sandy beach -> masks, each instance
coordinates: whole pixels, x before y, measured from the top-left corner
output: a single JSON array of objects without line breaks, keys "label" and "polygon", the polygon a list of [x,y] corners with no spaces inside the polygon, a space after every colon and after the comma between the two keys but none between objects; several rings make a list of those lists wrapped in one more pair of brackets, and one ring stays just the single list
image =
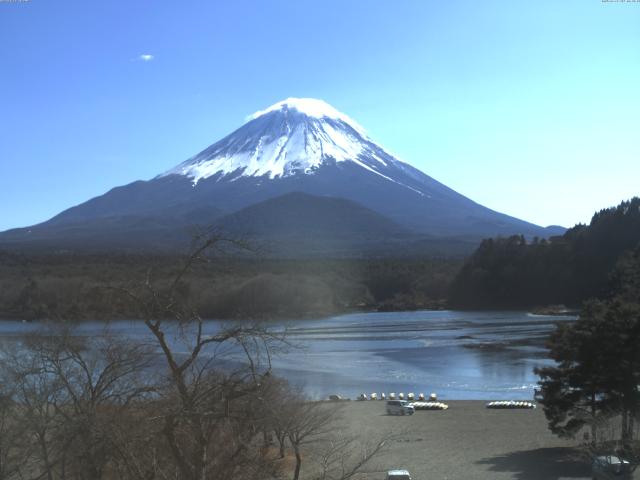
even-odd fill
[{"label": "sandy beach", "polygon": [[[384,471],[394,468],[409,469],[413,480],[514,479],[525,480],[585,479],[590,478],[590,464],[588,459],[581,451],[577,441],[559,439],[548,431],[545,418],[541,409],[529,410],[488,410],[483,401],[450,401],[448,411],[418,411],[412,416],[388,416],[385,411],[385,402],[379,401],[357,402],[345,402],[342,423],[349,432],[370,436],[381,435],[389,431],[400,432],[399,438],[391,443],[384,455],[375,462],[375,467]],[[385,473],[374,473],[362,478],[376,480],[385,478]]]}]

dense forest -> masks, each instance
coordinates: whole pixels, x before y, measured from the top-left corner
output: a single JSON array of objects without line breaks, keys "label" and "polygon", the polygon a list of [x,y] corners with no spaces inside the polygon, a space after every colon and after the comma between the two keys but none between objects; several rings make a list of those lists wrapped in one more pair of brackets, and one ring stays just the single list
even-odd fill
[{"label": "dense forest", "polygon": [[484,240],[474,254],[466,261],[451,286],[450,301],[453,306],[464,308],[527,308],[558,304],[577,307],[586,299],[607,296],[611,287],[612,273],[622,256],[640,245],[640,198],[636,197],[617,206],[599,211],[593,217],[589,225],[577,225],[561,236],[528,241],[522,236]]},{"label": "dense forest", "polygon": [[[368,259],[280,260],[261,258],[257,255],[253,258],[212,257],[196,265],[180,285],[181,295],[203,316],[209,318],[300,318],[360,310],[399,310],[443,307],[450,283],[460,268],[461,259]],[[40,319],[44,318],[89,319],[140,318],[141,314],[124,291],[149,281],[160,289],[167,286],[184,264],[184,257],[176,256],[124,255],[25,255],[0,252],[0,318],[17,319]]]}]

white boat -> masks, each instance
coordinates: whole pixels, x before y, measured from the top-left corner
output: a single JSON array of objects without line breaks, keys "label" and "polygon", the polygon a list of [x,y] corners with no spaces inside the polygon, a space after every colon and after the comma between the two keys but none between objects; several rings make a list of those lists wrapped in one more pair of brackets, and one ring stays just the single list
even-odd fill
[{"label": "white boat", "polygon": [[486,408],[495,409],[536,409],[536,404],[532,402],[526,401],[514,401],[491,401],[486,404]]},{"label": "white boat", "polygon": [[412,404],[416,410],[446,410],[449,408],[448,405],[442,402],[422,402],[413,402]]}]

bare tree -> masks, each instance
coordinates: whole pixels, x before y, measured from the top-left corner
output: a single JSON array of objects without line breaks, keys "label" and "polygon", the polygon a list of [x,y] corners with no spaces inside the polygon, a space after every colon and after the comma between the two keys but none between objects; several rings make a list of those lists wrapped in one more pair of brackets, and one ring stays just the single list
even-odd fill
[{"label": "bare tree", "polygon": [[335,404],[325,404],[318,402],[312,402],[306,401],[303,397],[299,396],[287,404],[289,420],[286,426],[287,436],[292,446],[296,461],[293,476],[293,480],[298,480],[302,464],[302,451],[304,447],[319,443],[324,440],[326,436],[330,434],[334,427],[333,425],[337,411]]},{"label": "bare tree", "polygon": [[12,384],[11,399],[14,405],[12,413],[15,420],[23,426],[22,451],[26,459],[22,477],[52,479],[57,478],[94,479],[105,478],[105,473],[114,461],[113,433],[132,402],[141,399],[154,389],[153,385],[141,381],[140,376],[149,366],[148,350],[143,346],[108,336],[99,336],[90,340],[72,336],[68,331],[60,330],[47,335],[39,334],[27,338],[17,346],[4,349],[2,364],[3,377]]},{"label": "bare tree", "polygon": [[313,458],[317,466],[318,473],[312,477],[312,480],[348,480],[360,474],[379,472],[380,468],[368,468],[373,460],[379,457],[385,450],[389,443],[399,436],[393,433],[388,433],[373,440],[361,435],[346,436],[342,435],[335,435],[325,440],[314,452]]},{"label": "bare tree", "polygon": [[[25,448],[24,439],[25,426],[21,422],[17,421],[15,414],[15,404],[13,400],[13,393],[10,388],[0,392],[0,480],[6,480],[19,476],[21,470],[25,463],[25,460],[28,456],[28,448]],[[13,384],[6,384],[7,378],[3,378],[3,387],[11,386]]]},{"label": "bare tree", "polygon": [[280,459],[285,459],[288,435],[288,431],[291,423],[291,414],[290,407],[296,402],[295,393],[290,386],[285,380],[275,377],[271,377],[264,385],[263,398],[266,409],[261,426],[263,430],[263,437],[268,437],[273,434],[278,444],[278,455]]},{"label": "bare tree", "polygon": [[380,471],[375,469],[367,470],[373,459],[379,457],[385,449],[399,435],[389,432],[381,436],[368,434],[356,435],[346,433],[344,427],[343,404],[309,401],[302,393],[291,388],[284,382],[279,382],[274,389],[278,396],[270,402],[270,424],[278,441],[282,459],[287,445],[291,448],[295,457],[295,463],[292,480],[298,480],[301,476],[303,460],[308,459],[305,463],[310,466],[305,471],[305,477],[314,480],[347,480],[359,474]]},{"label": "bare tree", "polygon": [[19,437],[14,439],[21,450],[24,459],[22,467],[25,475],[52,480],[54,476],[54,470],[64,451],[56,441],[61,421],[56,407],[61,391],[58,379],[50,376],[44,369],[42,359],[30,352],[22,345],[5,343],[3,346],[2,375],[4,383],[11,386],[10,398],[12,407],[9,414],[10,420],[22,426]]},{"label": "bare tree", "polygon": [[151,365],[148,347],[105,335],[89,341],[63,333],[62,335],[31,338],[28,345],[41,359],[44,372],[60,383],[61,394],[55,406],[63,421],[64,430],[59,433],[64,446],[66,467],[72,468],[75,478],[92,479],[103,478],[106,468],[113,458],[113,453],[111,432],[117,420],[133,401],[140,399],[156,389],[154,385],[142,382],[141,375]]},{"label": "bare tree", "polygon": [[161,291],[154,286],[150,272],[142,288],[128,290],[124,293],[136,301],[143,315],[144,323],[155,340],[168,371],[168,376],[161,404],[162,413],[158,418],[162,425],[160,430],[182,480],[204,480],[214,475],[232,478],[265,478],[264,469],[270,469],[267,457],[256,458],[250,446],[260,432],[248,419],[252,418],[249,399],[259,393],[264,379],[270,376],[272,351],[283,338],[257,325],[234,325],[207,330],[205,323],[196,310],[190,307],[184,293],[183,280],[196,262],[209,259],[207,253],[224,247],[245,248],[242,244],[214,234],[204,238],[187,258],[184,265],[168,288]]}]

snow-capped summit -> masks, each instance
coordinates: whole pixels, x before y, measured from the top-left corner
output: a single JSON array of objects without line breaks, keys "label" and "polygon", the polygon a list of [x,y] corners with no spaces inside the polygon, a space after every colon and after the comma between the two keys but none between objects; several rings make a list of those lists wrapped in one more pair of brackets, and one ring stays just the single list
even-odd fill
[{"label": "snow-capped summit", "polygon": [[330,118],[335,120],[339,120],[347,124],[360,133],[365,135],[365,130],[354,120],[322,100],[311,98],[298,98],[290,97],[271,106],[263,110],[258,111],[248,117],[247,120],[252,120],[274,111],[285,111],[294,110],[310,117],[314,117],[319,119],[326,118]]},{"label": "snow-capped summit", "polygon": [[187,176],[196,184],[200,181],[216,175],[232,180],[241,177],[259,177],[266,176],[271,179],[302,174],[314,174],[322,165],[344,162],[352,162],[369,171],[390,181],[395,181],[384,171],[389,165],[402,163],[369,138],[364,129],[356,122],[322,100],[307,98],[288,98],[248,117],[249,121],[233,133],[167,172],[163,176],[174,174]]}]

